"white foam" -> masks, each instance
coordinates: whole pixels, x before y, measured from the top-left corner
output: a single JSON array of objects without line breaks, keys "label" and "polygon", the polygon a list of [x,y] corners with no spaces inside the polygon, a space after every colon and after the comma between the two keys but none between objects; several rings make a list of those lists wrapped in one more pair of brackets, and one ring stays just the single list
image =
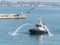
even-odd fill
[{"label": "white foam", "polygon": [[45,28],[47,29],[48,33],[49,36],[53,36],[53,35],[49,30],[45,24]]}]

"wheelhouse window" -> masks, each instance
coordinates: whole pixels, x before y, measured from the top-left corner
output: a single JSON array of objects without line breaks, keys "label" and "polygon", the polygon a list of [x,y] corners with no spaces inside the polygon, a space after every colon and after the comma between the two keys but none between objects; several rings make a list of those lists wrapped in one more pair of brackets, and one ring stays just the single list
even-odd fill
[{"label": "wheelhouse window", "polygon": [[37,27],[41,27],[43,25],[36,25]]}]

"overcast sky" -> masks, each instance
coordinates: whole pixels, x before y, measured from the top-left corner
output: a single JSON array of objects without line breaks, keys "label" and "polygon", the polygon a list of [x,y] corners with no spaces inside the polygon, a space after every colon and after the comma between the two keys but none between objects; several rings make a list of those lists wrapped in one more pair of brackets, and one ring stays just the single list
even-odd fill
[{"label": "overcast sky", "polygon": [[0,0],[1,1],[6,1],[15,2],[19,1],[26,2],[60,2],[60,0]]}]

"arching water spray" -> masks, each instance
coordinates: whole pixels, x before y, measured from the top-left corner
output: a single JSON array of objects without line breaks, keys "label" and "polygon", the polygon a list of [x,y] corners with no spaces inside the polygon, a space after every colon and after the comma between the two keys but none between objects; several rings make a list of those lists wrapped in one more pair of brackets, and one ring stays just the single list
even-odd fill
[{"label": "arching water spray", "polygon": [[22,27],[28,25],[32,25],[29,23],[25,23],[27,24],[23,24],[18,27],[11,35],[17,35],[17,33]]},{"label": "arching water spray", "polygon": [[53,36],[53,34],[51,34],[51,33],[45,24],[45,28],[47,29],[48,33],[49,36]]}]

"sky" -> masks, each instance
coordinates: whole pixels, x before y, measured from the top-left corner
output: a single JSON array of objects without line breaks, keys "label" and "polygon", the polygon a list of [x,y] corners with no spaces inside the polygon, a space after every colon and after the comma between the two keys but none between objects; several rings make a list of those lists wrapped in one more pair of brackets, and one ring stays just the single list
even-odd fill
[{"label": "sky", "polygon": [[0,0],[1,1],[6,1],[15,2],[19,1],[26,2],[60,2],[60,0]]}]

